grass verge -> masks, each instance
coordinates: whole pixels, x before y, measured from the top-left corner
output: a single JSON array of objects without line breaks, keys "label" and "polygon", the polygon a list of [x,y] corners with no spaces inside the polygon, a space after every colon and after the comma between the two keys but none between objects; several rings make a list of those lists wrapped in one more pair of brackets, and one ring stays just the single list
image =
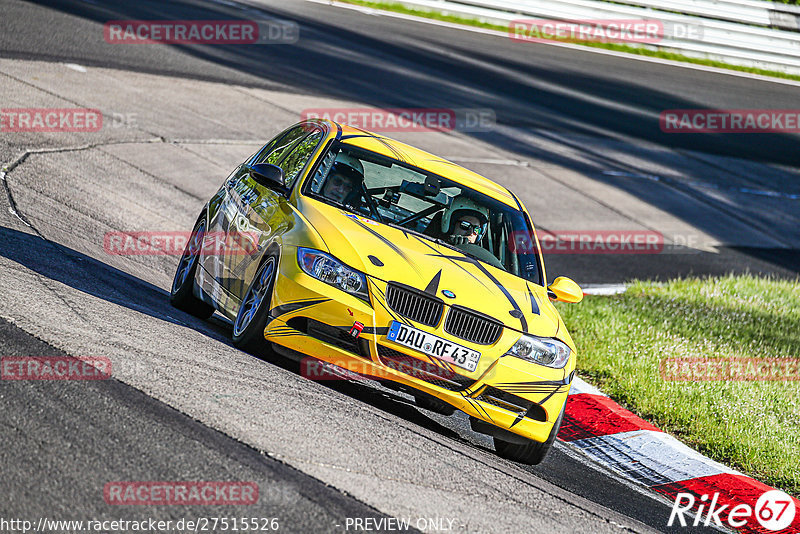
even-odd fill
[{"label": "grass verge", "polygon": [[[800,75],[787,74],[782,72],[735,65],[713,60],[689,57],[680,54],[631,46],[617,43],[584,42],[573,43],[583,46],[611,50],[645,56],[714,67],[766,76],[800,81]],[[442,21],[489,29],[507,33],[509,29],[508,26],[489,23],[469,18],[410,8],[398,3],[364,0],[338,0],[340,2],[389,11],[428,18]]]},{"label": "grass verge", "polygon": [[[589,297],[577,305],[558,304],[560,311],[579,349],[579,373],[620,403],[706,455],[796,496],[800,496],[800,374],[796,365],[800,352],[800,281],[781,281],[750,276],[731,276],[721,278],[676,280],[664,285],[637,282],[622,295]],[[685,381],[665,380],[660,373],[660,364],[664,357],[759,358],[785,358],[795,361],[792,381],[727,380],[723,381]]]}]

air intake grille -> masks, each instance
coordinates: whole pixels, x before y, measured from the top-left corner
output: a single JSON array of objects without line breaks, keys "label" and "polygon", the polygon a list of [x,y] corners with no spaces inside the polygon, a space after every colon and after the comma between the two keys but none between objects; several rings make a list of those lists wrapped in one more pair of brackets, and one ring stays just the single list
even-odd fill
[{"label": "air intake grille", "polygon": [[388,306],[397,313],[402,316],[422,324],[429,326],[436,326],[439,322],[441,318],[443,310],[443,302],[439,299],[413,289],[393,284],[389,284],[387,288],[386,297]]},{"label": "air intake grille", "polygon": [[499,338],[502,332],[502,324],[478,313],[467,309],[456,306],[452,306],[446,318],[444,327],[445,331],[455,336],[477,344],[490,345],[496,342]]},{"label": "air intake grille", "polygon": [[487,386],[476,399],[516,413],[525,412],[526,417],[543,422],[547,420],[547,416],[545,410],[539,404],[506,392],[490,386]]},{"label": "air intake grille", "polygon": [[349,333],[346,327],[339,327],[326,324],[316,320],[304,317],[294,317],[287,322],[288,326],[314,338],[355,354],[364,358],[370,358],[370,353],[367,340],[361,338],[355,339]]},{"label": "air intake grille", "polygon": [[459,375],[452,371],[442,368],[431,362],[422,361],[378,343],[377,348],[381,363],[394,370],[399,371],[447,390],[454,391],[461,391],[472,385],[475,381],[467,377]]}]

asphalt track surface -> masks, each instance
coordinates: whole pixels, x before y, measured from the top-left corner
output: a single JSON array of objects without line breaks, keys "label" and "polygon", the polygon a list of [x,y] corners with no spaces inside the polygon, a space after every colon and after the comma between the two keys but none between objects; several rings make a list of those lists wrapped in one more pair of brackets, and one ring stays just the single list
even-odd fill
[{"label": "asphalt track surface", "polygon": [[[590,139],[589,148],[648,147],[636,156],[689,149],[713,155],[715,167],[727,165],[726,156],[741,156],[766,170],[759,187],[797,194],[796,170],[774,164],[797,165],[796,136],[666,136],[653,129],[641,109],[797,107],[798,88],[551,47],[521,47],[498,39],[306,3],[133,3],[121,6],[94,2],[0,3],[5,29],[0,36],[0,57],[46,63],[5,66],[3,82],[16,108],[40,104],[19,98],[30,88],[33,100],[62,91],[114,100],[114,82],[122,80],[148,103],[148,73],[176,92],[176,102],[209,97],[247,100],[242,93],[224,94],[229,84],[283,106],[279,92],[299,99],[282,111],[265,112],[263,123],[280,116],[282,123],[263,126],[251,116],[225,116],[209,105],[186,114],[178,124],[143,121],[136,140],[112,139],[102,152],[34,154],[8,175],[0,233],[3,355],[109,355],[115,365],[115,380],[95,383],[2,383],[3,413],[2,483],[8,497],[0,503],[0,517],[78,519],[241,515],[241,508],[194,509],[110,507],[101,500],[103,483],[113,480],[252,480],[258,482],[262,499],[244,515],[280,518],[282,532],[345,531],[345,518],[401,516],[453,519],[455,531],[579,532],[666,531],[669,504],[640,491],[558,446],[540,467],[523,467],[494,457],[489,439],[471,432],[462,417],[445,418],[416,408],[407,397],[364,383],[313,383],[298,376],[296,365],[280,358],[248,356],[229,346],[230,326],[222,321],[199,322],[168,307],[166,289],[176,258],[133,260],[103,257],[86,243],[108,228],[130,228],[137,209],[175,210],[171,223],[186,226],[229,169],[272,133],[293,121],[285,118],[316,102],[344,101],[391,107],[492,107],[500,125],[495,131],[433,141],[435,153],[449,150],[469,161],[469,137],[512,161],[527,158],[597,176],[567,152],[547,152],[522,142],[518,132],[546,132],[569,140]],[[767,246],[721,238],[717,250],[638,258],[555,255],[547,261],[551,271],[569,272],[582,282],[617,282],[632,278],[753,270],[793,278],[797,272],[796,237],[769,236]],[[294,47],[109,46],[97,37],[105,20],[254,18],[261,15],[297,20],[305,38]],[[51,136],[22,135],[0,137],[0,160],[10,162],[24,150],[82,144],[86,138],[67,143]],[[98,69],[101,85],[73,88],[67,80],[61,88],[48,63],[71,62]],[[103,176],[126,166],[136,164],[146,181],[133,191],[118,183],[103,191]],[[195,155],[211,170],[198,170],[196,162],[152,167],[175,147]],[[772,220],[728,212],[733,220],[752,225],[753,236],[775,227]],[[206,140],[215,153],[200,143],[145,144],[152,135]],[[775,210],[790,227],[799,214],[788,201]],[[714,220],[677,216],[713,235]],[[678,183],[684,203],[698,199]],[[528,78],[540,79],[547,89],[532,90]],[[31,227],[7,213],[13,206]],[[475,167],[496,165],[486,156]],[[197,170],[197,183],[181,176]],[[209,139],[246,139],[236,144]]]}]

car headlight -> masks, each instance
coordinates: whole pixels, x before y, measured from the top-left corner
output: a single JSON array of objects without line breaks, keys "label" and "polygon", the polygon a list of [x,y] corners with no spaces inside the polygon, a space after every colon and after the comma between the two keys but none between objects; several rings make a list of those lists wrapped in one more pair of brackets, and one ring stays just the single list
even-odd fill
[{"label": "car headlight", "polygon": [[523,335],[509,350],[506,355],[514,356],[530,362],[553,368],[563,368],[568,361],[571,351],[567,345],[557,339],[551,338],[540,338],[527,335]]},{"label": "car headlight", "polygon": [[349,267],[331,255],[317,250],[298,247],[298,263],[302,270],[311,276],[350,294],[369,302],[366,276],[361,272]]}]

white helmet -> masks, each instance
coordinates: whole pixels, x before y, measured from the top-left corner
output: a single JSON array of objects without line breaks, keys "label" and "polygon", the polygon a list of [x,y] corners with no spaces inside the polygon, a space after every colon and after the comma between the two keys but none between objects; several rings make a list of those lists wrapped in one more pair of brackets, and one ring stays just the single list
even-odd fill
[{"label": "white helmet", "polygon": [[360,175],[364,176],[364,170],[361,161],[347,152],[341,150],[336,157],[335,162],[342,163],[348,166],[359,173]]},{"label": "white helmet", "polygon": [[449,207],[444,212],[442,216],[441,225],[442,233],[446,235],[452,233],[450,229],[451,221],[455,214],[461,210],[476,216],[481,222],[481,224],[486,224],[489,219],[489,209],[479,204],[470,198],[462,195],[453,198]]}]

